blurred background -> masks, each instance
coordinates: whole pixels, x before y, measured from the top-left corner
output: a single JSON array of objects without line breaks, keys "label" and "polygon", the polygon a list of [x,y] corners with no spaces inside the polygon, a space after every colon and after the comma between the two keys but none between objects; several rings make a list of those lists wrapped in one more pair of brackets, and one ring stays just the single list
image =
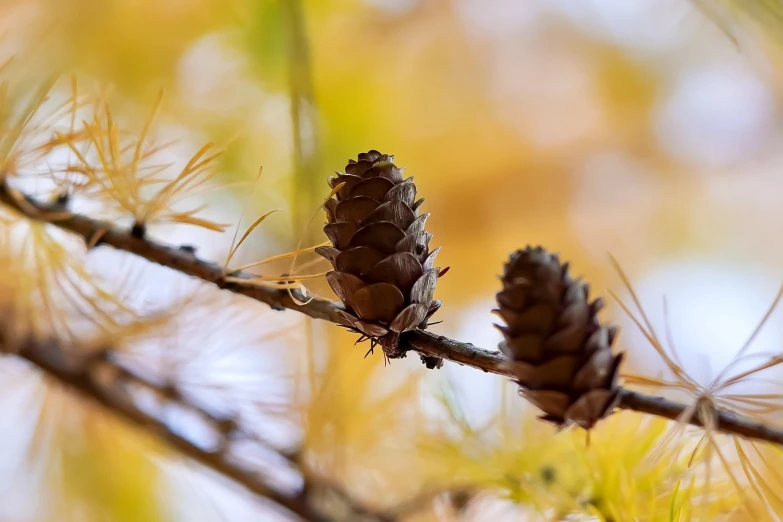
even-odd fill
[{"label": "blurred background", "polygon": [[[668,322],[686,368],[701,381],[714,377],[749,336],[783,282],[783,243],[778,238],[783,219],[783,69],[781,4],[771,1],[593,0],[1,0],[0,5],[0,62],[15,57],[4,74],[20,93],[52,77],[76,75],[84,88],[110,91],[116,118],[131,127],[141,127],[161,89],[166,92],[155,131],[173,161],[184,161],[207,140],[225,148],[214,183],[226,187],[198,197],[210,218],[233,225],[223,234],[192,227],[161,225],[150,228],[153,236],[170,243],[196,245],[200,256],[222,262],[244,207],[241,230],[266,211],[282,209],[254,232],[234,259],[238,265],[321,242],[324,217],[318,206],[328,193],[327,178],[360,152],[374,148],[392,155],[416,181],[443,266],[450,266],[435,295],[444,302],[434,331],[493,350],[499,341],[491,313],[503,261],[515,249],[536,243],[558,253],[611,304],[606,315],[622,327],[619,348],[629,352],[625,372],[655,375],[664,365],[606,291],[629,297],[608,258],[611,252],[630,276],[653,323],[664,328],[663,295],[669,306]],[[166,305],[195,290],[200,300],[143,340],[128,340],[129,358],[152,374],[172,373],[202,399],[233,407],[277,444],[307,449],[312,469],[343,485],[358,501],[389,510],[423,492],[492,485],[493,499],[462,510],[434,503],[417,514],[423,520],[520,520],[535,514],[520,478],[557,466],[579,504],[599,506],[600,479],[575,463],[585,440],[551,443],[552,458],[535,445],[551,431],[528,422],[534,414],[502,379],[448,363],[439,372],[427,372],[415,357],[385,365],[338,328],[211,291],[167,271],[100,248],[88,258],[93,271],[109,280],[119,265],[138,275],[127,299]],[[28,372],[23,380],[6,378],[0,403],[0,521],[42,520],[197,521],[286,519],[258,499],[172,455],[151,450],[149,440],[53,387],[42,393],[39,380]],[[754,344],[754,351],[775,351],[783,339],[783,323],[776,313]],[[595,434],[596,448],[616,430],[631,435],[642,420],[624,412]],[[332,297],[324,280],[307,285],[317,295]],[[55,84],[55,95],[70,88],[66,81]],[[7,375],[22,371],[6,360]]]}]

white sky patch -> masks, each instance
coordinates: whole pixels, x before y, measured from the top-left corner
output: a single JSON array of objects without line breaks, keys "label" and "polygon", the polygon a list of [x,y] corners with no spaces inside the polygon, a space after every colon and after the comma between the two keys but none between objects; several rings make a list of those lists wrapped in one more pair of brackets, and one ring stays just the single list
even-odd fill
[{"label": "white sky patch", "polygon": [[550,8],[559,10],[572,23],[592,36],[638,50],[651,51],[666,51],[682,44],[682,39],[688,35],[683,29],[682,24],[684,16],[693,9],[681,0],[550,0]]},{"label": "white sky patch", "polygon": [[489,66],[489,76],[488,85],[499,117],[539,147],[559,147],[601,130],[604,122],[603,114],[597,95],[594,73],[590,65],[577,54],[556,49],[544,48],[532,52],[522,53],[513,49],[498,49]]},{"label": "white sky patch", "polygon": [[[231,33],[211,33],[198,40],[187,49],[178,64],[176,97],[190,107],[216,117],[224,122],[230,121],[236,126],[235,135],[239,137],[250,136],[254,139],[264,140],[263,152],[264,180],[273,181],[287,176],[291,155],[293,150],[290,105],[287,95],[266,90],[258,75],[252,71],[250,60],[233,42]],[[248,165],[248,177],[253,176],[259,165]]]},{"label": "white sky patch", "polygon": [[241,109],[249,92],[260,90],[257,85],[245,78],[249,60],[246,55],[230,46],[225,35],[218,33],[212,33],[201,38],[191,45],[179,62],[177,72],[180,96],[191,105],[217,112],[234,112]]},{"label": "white sky patch", "polygon": [[507,36],[517,36],[524,32],[535,31],[536,25],[541,23],[541,18],[547,8],[544,3],[538,2],[511,0],[455,0],[455,7],[467,29],[480,35],[492,38],[501,38]]},{"label": "white sky patch", "polygon": [[655,132],[661,147],[673,156],[696,163],[720,166],[743,159],[764,143],[765,137],[769,135],[776,110],[775,102],[767,87],[747,68],[735,65],[722,65],[711,67],[685,70],[676,80],[670,95],[656,108],[654,119]]},{"label": "white sky patch", "polygon": [[420,0],[362,0],[367,4],[381,11],[394,15],[401,15],[408,12],[417,6],[420,2]]},{"label": "white sky patch", "polygon": [[578,234],[582,247],[604,263],[606,259],[606,252],[611,250],[615,255],[622,256],[625,251],[635,256],[652,255],[661,248],[655,241],[653,231],[656,217],[667,195],[654,171],[645,163],[620,151],[607,151],[589,156],[574,175],[573,200],[569,208],[571,225]]},{"label": "white sky patch", "polygon": [[[504,381],[496,375],[479,372],[472,368],[447,363],[441,371],[446,372],[450,383],[453,387],[468,420],[475,426],[483,426],[498,412],[501,405],[501,387]],[[503,323],[491,310],[497,306],[493,297],[478,300],[473,304],[463,309],[459,317],[449,322],[453,327],[443,333],[463,342],[470,342],[477,346],[490,350],[495,350],[502,337],[492,323]]]}]

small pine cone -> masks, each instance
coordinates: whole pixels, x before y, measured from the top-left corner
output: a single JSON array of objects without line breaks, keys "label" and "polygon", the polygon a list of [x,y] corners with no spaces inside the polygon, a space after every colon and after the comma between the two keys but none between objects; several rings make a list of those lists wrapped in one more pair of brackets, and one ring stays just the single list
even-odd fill
[{"label": "small pine cone", "polygon": [[618,395],[617,380],[619,366],[624,354],[613,355],[612,346],[617,329],[600,325],[596,315],[605,303],[600,299],[588,303],[588,286],[570,277],[567,264],[561,264],[557,256],[550,254],[540,247],[532,248],[528,247],[511,255],[502,275],[503,290],[496,295],[499,308],[495,312],[503,318],[508,326],[497,326],[505,338],[498,348],[516,362],[514,366],[521,394],[545,413],[542,419],[563,427],[574,423],[588,430],[599,420],[607,416],[615,406]]},{"label": "small pine cone", "polygon": [[430,234],[423,229],[429,214],[417,215],[423,199],[416,200],[416,189],[411,177],[404,180],[402,171],[393,164],[394,157],[373,150],[359,155],[358,161],[350,160],[344,172],[328,180],[332,188],[345,184],[325,204],[327,219],[324,232],[332,243],[332,247],[319,247],[316,252],[330,261],[333,268],[326,276],[330,286],[347,308],[342,316],[346,324],[381,345],[388,358],[404,356],[398,348],[399,335],[406,331],[425,327],[428,319],[442,304],[433,298],[439,271],[433,264],[439,248],[429,252]]}]

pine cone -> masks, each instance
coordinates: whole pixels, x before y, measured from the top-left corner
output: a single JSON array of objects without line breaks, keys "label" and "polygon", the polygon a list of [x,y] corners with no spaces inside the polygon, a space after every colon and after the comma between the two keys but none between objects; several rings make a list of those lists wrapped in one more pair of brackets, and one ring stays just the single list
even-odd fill
[{"label": "pine cone", "polygon": [[412,178],[404,179],[402,171],[393,164],[394,157],[372,150],[358,155],[358,161],[350,160],[344,172],[328,180],[332,188],[344,184],[325,205],[328,222],[323,229],[333,246],[317,248],[316,252],[330,261],[334,270],[326,276],[331,287],[347,308],[341,315],[347,325],[371,339],[372,345],[379,342],[389,359],[405,355],[398,347],[399,334],[418,328],[425,328],[428,319],[441,305],[433,296],[439,272],[433,265],[439,248],[429,252],[430,234],[423,229],[429,214],[417,215],[423,199],[416,200],[416,189]]},{"label": "pine cone", "polygon": [[496,295],[499,309],[494,311],[506,321],[507,326],[497,326],[505,338],[498,348],[514,361],[520,393],[546,414],[541,418],[562,427],[574,423],[588,430],[599,420],[607,416],[615,406],[618,395],[617,381],[618,369],[624,354],[612,355],[612,345],[618,329],[598,324],[597,314],[604,304],[602,299],[588,303],[588,286],[570,277],[567,264],[561,264],[557,256],[550,254],[540,247],[532,248],[528,247],[511,255],[502,275],[503,290]]}]

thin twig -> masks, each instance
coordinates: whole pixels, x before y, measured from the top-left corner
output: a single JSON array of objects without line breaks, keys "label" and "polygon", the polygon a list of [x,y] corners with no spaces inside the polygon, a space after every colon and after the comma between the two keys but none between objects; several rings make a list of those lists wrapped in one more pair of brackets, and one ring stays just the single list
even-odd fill
[{"label": "thin twig", "polygon": [[[716,408],[715,412],[717,416],[718,431],[751,439],[755,439],[774,443],[783,446],[783,430],[752,419],[745,416],[741,416],[730,411]],[[675,420],[679,418],[687,406],[659,397],[647,395],[624,388],[620,392],[620,408],[631,410]],[[704,423],[700,417],[698,408],[688,423],[695,426],[704,427]],[[712,418],[707,420],[712,423]]]},{"label": "thin twig", "polygon": [[[104,244],[133,254],[152,262],[217,285],[221,288],[243,295],[264,303],[276,310],[291,309],[314,318],[342,324],[338,313],[342,308],[340,304],[317,298],[311,299],[305,304],[299,304],[285,291],[238,282],[227,283],[220,265],[200,260],[190,249],[180,249],[164,245],[149,239],[136,237],[112,225],[74,214],[63,217],[64,207],[39,204],[27,196],[22,203],[13,198],[5,184],[0,184],[0,202],[4,203],[30,218],[48,222],[75,233],[88,241],[99,233],[103,234],[97,245]],[[419,330],[402,335],[399,348],[417,352],[422,355],[435,356],[487,372],[514,378],[513,362],[498,352],[490,351],[428,332]],[[725,410],[717,409],[718,431],[783,445],[783,430]],[[618,408],[674,419],[684,412],[688,405],[622,388]],[[702,423],[698,415],[694,415],[688,423],[701,427]],[[253,278],[249,273],[231,274],[240,280]]]}]

